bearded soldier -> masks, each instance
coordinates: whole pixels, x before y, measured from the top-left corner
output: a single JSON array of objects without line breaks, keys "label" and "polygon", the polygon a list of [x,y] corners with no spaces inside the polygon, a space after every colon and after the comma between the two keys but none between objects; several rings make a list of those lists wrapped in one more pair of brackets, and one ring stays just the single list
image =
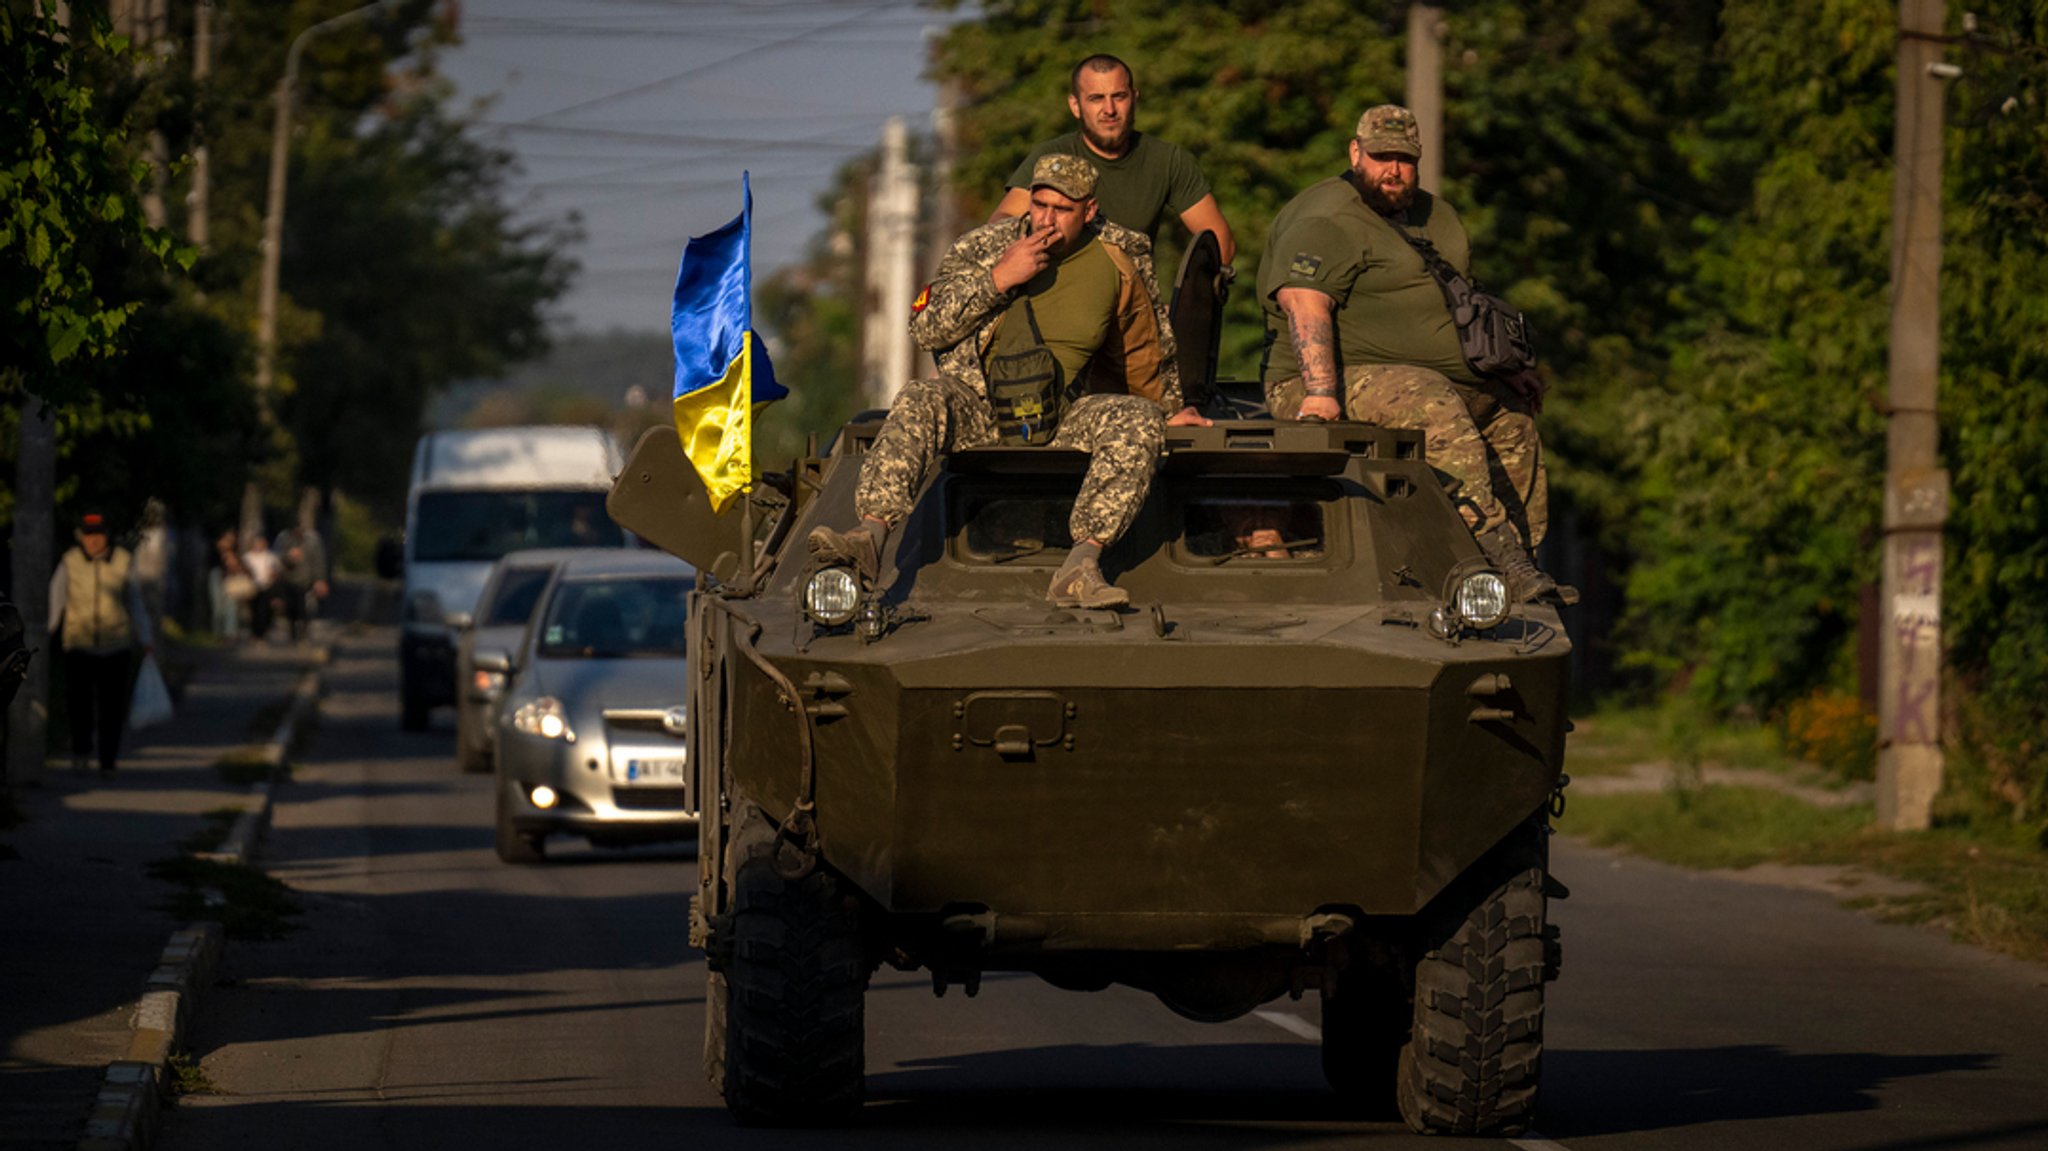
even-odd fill
[{"label": "bearded soldier", "polygon": [[1414,115],[1405,108],[1382,104],[1363,113],[1349,147],[1350,168],[1303,191],[1278,213],[1259,266],[1257,287],[1266,318],[1266,350],[1262,372],[1269,409],[1280,419],[1351,419],[1425,431],[1427,454],[1489,559],[1502,569],[1516,598],[1527,601],[1565,593],[1530,555],[1547,530],[1546,481],[1535,421],[1542,386],[1531,369],[1501,378],[1480,375],[1463,358],[1458,330],[1424,256],[1431,251],[1462,275],[1467,273],[1470,242],[1452,206],[1417,187],[1416,164],[1421,148]]}]

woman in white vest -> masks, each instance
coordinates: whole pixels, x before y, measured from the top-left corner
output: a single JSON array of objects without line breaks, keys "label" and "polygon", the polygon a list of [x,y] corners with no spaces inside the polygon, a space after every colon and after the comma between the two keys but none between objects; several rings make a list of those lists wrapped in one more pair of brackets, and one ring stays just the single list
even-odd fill
[{"label": "woman in white vest", "polygon": [[76,533],[78,545],[66,551],[52,577],[49,592],[50,633],[60,633],[66,677],[74,771],[84,771],[97,737],[99,770],[111,772],[116,768],[120,741],[127,717],[136,666],[136,647],[146,654],[154,647],[131,552],[111,545],[103,516],[93,512],[82,517]]}]

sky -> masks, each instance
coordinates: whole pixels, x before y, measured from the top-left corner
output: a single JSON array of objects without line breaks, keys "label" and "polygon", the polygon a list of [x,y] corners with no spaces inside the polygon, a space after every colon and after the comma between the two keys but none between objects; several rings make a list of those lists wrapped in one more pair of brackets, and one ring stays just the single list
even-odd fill
[{"label": "sky", "polygon": [[523,170],[509,192],[530,220],[579,214],[585,239],[572,250],[584,269],[557,308],[569,331],[666,330],[676,267],[687,238],[721,226],[739,212],[741,172],[752,172],[755,276],[797,260],[827,220],[816,204],[840,164],[877,144],[888,117],[901,114],[912,133],[928,132],[935,91],[923,78],[928,40],[957,16],[903,0],[462,0],[459,45],[445,54],[441,68],[458,87],[458,107],[482,100],[475,131],[519,156]]}]

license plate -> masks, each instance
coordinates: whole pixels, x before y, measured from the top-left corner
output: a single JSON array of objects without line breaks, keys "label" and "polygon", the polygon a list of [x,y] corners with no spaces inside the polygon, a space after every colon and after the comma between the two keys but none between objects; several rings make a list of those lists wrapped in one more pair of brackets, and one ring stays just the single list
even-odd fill
[{"label": "license plate", "polygon": [[627,785],[644,784],[670,784],[684,782],[686,760],[682,758],[626,756],[615,758],[612,765],[614,782]]}]

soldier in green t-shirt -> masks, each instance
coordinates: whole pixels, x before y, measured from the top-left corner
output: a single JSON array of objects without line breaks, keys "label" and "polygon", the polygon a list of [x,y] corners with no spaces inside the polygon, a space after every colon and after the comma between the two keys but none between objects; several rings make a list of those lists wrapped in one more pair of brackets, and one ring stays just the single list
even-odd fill
[{"label": "soldier in green t-shirt", "polygon": [[1071,72],[1068,105],[1081,128],[1038,144],[1027,154],[1008,180],[1008,190],[989,220],[1023,216],[1029,208],[1031,178],[1036,161],[1045,154],[1060,153],[1087,158],[1099,172],[1097,197],[1101,216],[1157,242],[1157,230],[1168,212],[1178,217],[1194,236],[1206,230],[1216,233],[1224,265],[1234,259],[1234,236],[1194,158],[1183,148],[1134,129],[1138,93],[1129,66],[1115,56],[1097,54],[1082,61]]},{"label": "soldier in green t-shirt", "polygon": [[1386,104],[1366,111],[1349,146],[1349,170],[1311,186],[1286,205],[1275,219],[1258,269],[1257,288],[1266,318],[1267,342],[1262,370],[1268,405],[1278,419],[1350,419],[1426,431],[1426,452],[1490,560],[1508,577],[1513,594],[1526,601],[1560,594],[1559,584],[1536,565],[1531,554],[1547,529],[1547,484],[1535,422],[1541,386],[1531,373],[1510,380],[1483,378],[1466,363],[1443,293],[1406,235],[1429,242],[1454,268],[1467,273],[1470,241],[1450,205],[1416,186],[1420,142],[1414,116],[1406,109]]}]

